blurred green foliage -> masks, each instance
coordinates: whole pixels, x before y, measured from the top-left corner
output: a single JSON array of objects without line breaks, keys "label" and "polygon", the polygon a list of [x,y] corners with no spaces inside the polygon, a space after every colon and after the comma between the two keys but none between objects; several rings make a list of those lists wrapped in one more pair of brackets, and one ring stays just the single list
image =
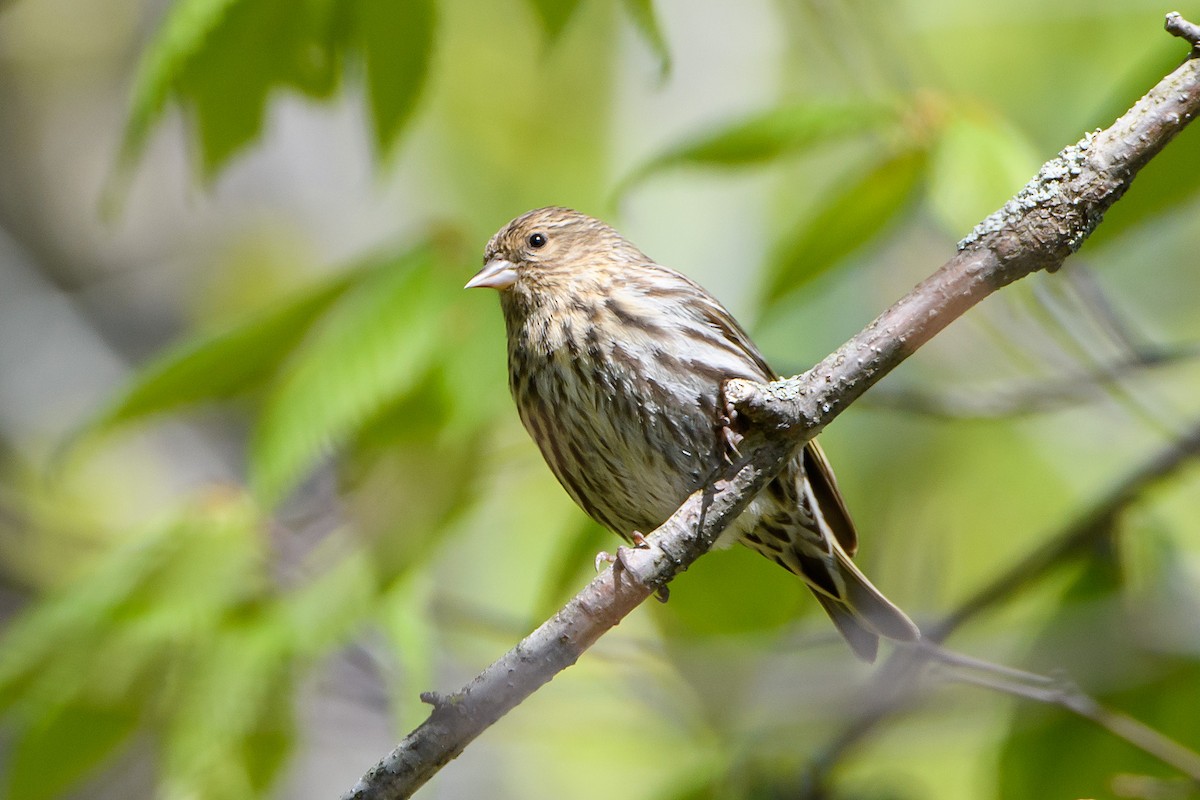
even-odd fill
[{"label": "blurred green foliage", "polygon": [[435,26],[435,10],[431,2],[413,0],[400,4],[378,0],[278,2],[234,0],[181,0],[170,7],[154,42],[145,51],[134,88],[125,144],[126,157],[135,157],[170,99],[186,105],[194,116],[203,172],[210,176],[261,131],[269,96],[277,89],[288,88],[315,98],[330,98],[351,65],[364,81],[377,147],[386,152],[414,110],[430,62]]},{"label": "blurred green foliage", "polygon": [[[163,739],[162,781],[167,794],[199,792],[205,796],[249,796],[268,787],[294,737],[290,701],[297,658],[311,658],[329,643],[309,628],[321,618],[294,614],[303,597],[269,597],[260,518],[234,494],[216,493],[195,507],[183,509],[180,517],[156,524],[106,555],[70,588],[48,597],[8,628],[0,671],[0,699],[17,734],[6,775],[8,797],[56,797],[132,737],[139,728],[149,728]],[[361,613],[362,580],[345,583],[322,580],[296,593],[318,590],[332,627],[344,629]],[[357,591],[358,601],[341,602],[346,588]]]},{"label": "blurred green foliage", "polygon": [[[60,459],[0,428],[0,573],[23,607],[0,630],[3,796],[17,800],[92,795],[99,775],[148,762],[153,793],[165,798],[309,797],[293,776],[316,726],[349,738],[355,731],[305,716],[312,683],[332,661],[370,650],[392,705],[375,696],[369,710],[407,729],[421,720],[418,691],[457,687],[586,581],[595,551],[617,544],[569,504],[519,428],[505,389],[503,330],[493,298],[460,292],[492,230],[530,206],[564,202],[612,219],[657,257],[698,277],[749,322],[777,367],[794,371],[824,355],[952,253],[953,243],[1084,130],[1107,124],[1184,55],[1159,29],[1162,9],[1139,3],[1030,2],[984,12],[975,4],[781,3],[727,10],[713,4],[577,1],[178,0],[167,6],[138,50],[115,161],[125,214],[138,214],[139,182],[177,111],[213,205],[257,191],[256,148],[285,148],[270,133],[280,109],[351,98],[370,154],[370,205],[395,218],[365,253],[262,288],[254,259],[202,265],[246,313],[207,322],[196,282],[178,287],[177,335],[146,360],[89,417]],[[581,661],[475,744],[443,777],[446,796],[700,798],[1193,797],[1169,770],[1060,710],[934,687],[916,712],[895,715],[833,766],[828,784],[811,785],[812,765],[867,697],[870,672],[845,651],[798,583],[745,550],[707,557],[673,586],[671,603],[639,611]],[[1153,162],[1068,269],[1088,270],[1099,290],[1091,296],[1059,274],[1015,287],[957,324],[822,436],[863,533],[865,570],[918,619],[935,620],[1046,538],[1199,415],[1196,366],[1187,358],[1155,371],[1138,364],[1141,344],[1175,345],[1200,335],[1195,319],[1200,139],[1189,130]],[[1069,674],[1092,694],[1197,749],[1196,692],[1200,631],[1194,626],[1200,535],[1195,469],[1151,491],[1082,561],[1018,588],[951,643],[986,657]],[[1067,374],[1091,374],[1094,386],[1065,409],[958,419],[927,416],[902,398],[951,391],[985,400],[1012,385],[1036,387]],[[196,438],[237,454],[227,474],[192,480]],[[387,746],[338,761],[337,785],[347,787]],[[766,59],[767,71],[725,72],[749,54]],[[702,208],[722,223],[704,231],[687,215]],[[302,218],[285,235],[322,244]],[[0,15],[37,14],[40,0],[23,0]],[[237,226],[261,225],[238,206]]]}]

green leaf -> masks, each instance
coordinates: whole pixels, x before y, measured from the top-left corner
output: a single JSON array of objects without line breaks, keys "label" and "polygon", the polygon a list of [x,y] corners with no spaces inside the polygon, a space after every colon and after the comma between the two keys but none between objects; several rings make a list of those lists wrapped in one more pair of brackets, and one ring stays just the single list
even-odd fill
[{"label": "green leaf", "polygon": [[131,111],[123,146],[123,161],[128,165],[143,145],[148,131],[173,96],[192,112],[200,143],[201,167],[210,176],[260,131],[268,96],[276,87],[291,87],[313,97],[328,97],[337,86],[341,49],[332,0],[183,0],[173,5],[159,34],[149,45],[136,75]]},{"label": "green leaf", "polygon": [[363,52],[366,88],[371,110],[378,153],[387,153],[414,111],[426,78],[433,48],[435,25],[435,8],[431,0],[410,0],[402,3],[395,0],[357,0],[357,27],[355,33]]},{"label": "green leaf", "polygon": [[158,35],[151,41],[138,68],[122,150],[122,165],[126,171],[143,147],[149,131],[173,97],[190,112],[200,142],[200,167],[210,177],[239,149],[259,135],[271,91],[288,87],[315,98],[329,97],[337,87],[348,49],[358,50],[363,60],[365,88],[379,152],[387,152],[413,113],[426,79],[433,47],[436,8],[431,0],[410,0],[401,4],[384,0],[355,0],[342,4],[331,0],[182,0],[171,7]]},{"label": "green leaf", "polygon": [[205,175],[211,176],[239,149],[257,137],[260,132],[269,94],[278,87],[292,87],[311,97],[329,97],[337,86],[339,54],[331,41],[330,17],[322,3],[291,0],[256,0],[235,5],[205,45],[176,77],[174,88],[187,108],[192,109],[200,140],[201,164]]},{"label": "green leaf", "polygon": [[261,702],[259,712],[253,724],[239,742],[235,755],[243,766],[247,781],[254,797],[266,796],[283,769],[289,762],[296,740],[296,723],[295,719],[296,693],[294,685],[290,679],[275,682]]},{"label": "green leaf", "polygon": [[250,459],[251,481],[258,497],[270,506],[329,448],[348,439],[379,410],[418,385],[433,360],[440,342],[441,312],[446,300],[433,276],[431,251],[422,249],[387,262],[356,286],[328,315],[271,390],[252,441]]},{"label": "green leaf", "polygon": [[138,716],[132,709],[100,707],[78,705],[62,709],[51,718],[32,725],[20,732],[8,760],[6,799],[11,800],[46,800],[59,796],[92,772],[130,738],[138,723]]},{"label": "green leaf", "polygon": [[581,4],[581,0],[528,0],[529,4],[535,13],[550,43],[556,42],[572,17]]},{"label": "green leaf", "polygon": [[818,145],[882,129],[897,122],[897,117],[892,107],[876,104],[830,102],[812,103],[776,108],[724,127],[714,132],[688,140],[666,151],[635,172],[623,185],[628,186],[662,170],[679,166],[708,166],[735,167],[761,163],[787,155],[802,153]]},{"label": "green leaf", "polygon": [[944,123],[931,157],[929,195],[932,209],[944,226],[954,235],[961,236],[1017,192],[1037,171],[1040,161],[1028,140],[1011,124],[992,115],[959,111]]},{"label": "green leaf", "polygon": [[837,187],[817,210],[799,223],[779,245],[768,269],[764,305],[769,308],[788,294],[836,267],[849,255],[877,238],[910,206],[920,187],[925,174],[927,157],[925,150],[914,148],[900,151],[887,157],[864,174]]},{"label": "green leaf", "polygon": [[624,0],[624,6],[634,25],[659,60],[661,74],[666,75],[670,69],[670,55],[665,38],[655,13],[652,0]]},{"label": "green leaf", "polygon": [[240,495],[220,491],[104,555],[92,571],[65,586],[61,592],[38,603],[9,626],[0,645],[0,695],[14,695],[9,719],[20,720],[7,779],[10,797],[35,798],[58,796],[111,754],[142,722],[165,734],[164,784],[191,789],[185,796],[258,796],[278,771],[292,743],[292,658],[297,646],[277,617],[257,612],[269,589],[263,580],[262,527],[255,509]]},{"label": "green leaf", "polygon": [[136,72],[130,112],[124,136],[123,151],[126,159],[142,149],[150,127],[162,112],[171,93],[174,82],[222,22],[231,7],[248,0],[182,0],[170,6],[159,32],[144,52]]},{"label": "green leaf", "polygon": [[151,645],[171,640],[180,630],[201,631],[218,627],[229,612],[258,597],[265,589],[263,578],[263,543],[258,514],[243,494],[208,498],[202,505],[189,509],[175,528],[170,540],[162,546],[162,560],[153,573],[149,573],[118,611],[118,621],[138,639]]},{"label": "green leaf", "polygon": [[299,293],[284,304],[268,308],[223,331],[186,341],[168,352],[141,370],[131,383],[88,427],[95,431],[192,404],[230,399],[261,384],[296,346],[308,329],[361,275],[357,270],[350,270]]}]

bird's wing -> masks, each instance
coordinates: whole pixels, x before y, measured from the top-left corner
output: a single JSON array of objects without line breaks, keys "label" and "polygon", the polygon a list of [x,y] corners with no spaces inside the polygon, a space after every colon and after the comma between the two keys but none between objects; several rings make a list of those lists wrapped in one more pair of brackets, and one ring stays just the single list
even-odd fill
[{"label": "bird's wing", "polygon": [[822,449],[817,441],[813,440],[806,444],[803,456],[805,478],[810,484],[813,497],[819,507],[820,513],[839,544],[848,556],[853,556],[856,552],[858,543],[856,529],[847,509],[831,467]]},{"label": "bird's wing", "polygon": [[[820,445],[814,440],[806,445],[803,456],[804,472],[811,486],[813,497],[820,507],[820,511],[837,541],[848,556],[854,556],[858,543],[856,529],[841,494],[831,467]],[[759,373],[755,378],[765,381],[776,380],[779,376],[768,364],[750,337],[733,316],[703,289],[685,276],[675,273],[685,282],[693,287],[698,301],[686,306],[698,313],[704,323],[716,329],[744,355],[748,366]]]},{"label": "bird's wing", "polygon": [[704,302],[695,304],[705,323],[720,331],[724,337],[738,348],[749,362],[760,374],[753,377],[766,383],[780,377],[768,364],[750,337],[733,316],[716,301],[704,293]]}]

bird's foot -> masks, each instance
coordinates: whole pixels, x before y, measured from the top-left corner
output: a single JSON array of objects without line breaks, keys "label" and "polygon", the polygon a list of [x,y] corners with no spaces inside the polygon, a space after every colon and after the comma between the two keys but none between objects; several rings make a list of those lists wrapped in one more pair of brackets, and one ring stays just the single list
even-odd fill
[{"label": "bird's foot", "polygon": [[734,459],[741,456],[738,446],[743,437],[733,429],[738,419],[738,412],[735,404],[727,398],[724,385],[722,385],[719,396],[717,422],[720,449],[724,460],[728,464],[732,464]]},{"label": "bird's foot", "polygon": [[[645,536],[640,531],[633,531],[629,537],[633,547],[619,546],[615,555],[601,550],[595,557],[594,566],[598,573],[604,564],[611,564],[616,569],[622,569],[633,572],[626,561],[627,555],[631,549],[647,549],[651,546]],[[665,585],[655,589],[654,596],[659,602],[666,603],[669,598],[669,589]]]},{"label": "bird's foot", "polygon": [[[612,565],[622,569],[629,570],[629,566],[626,560],[626,553],[631,549],[623,545],[617,548],[615,555],[606,551],[599,551],[595,557],[594,566],[597,573],[606,565]],[[635,543],[635,548],[640,546]]]},{"label": "bird's foot", "polygon": [[[650,543],[640,531],[634,530],[629,534],[629,539],[634,549],[650,549]],[[616,562],[623,568],[628,570],[629,566],[625,559],[631,548],[624,546],[619,546],[615,558]]]}]

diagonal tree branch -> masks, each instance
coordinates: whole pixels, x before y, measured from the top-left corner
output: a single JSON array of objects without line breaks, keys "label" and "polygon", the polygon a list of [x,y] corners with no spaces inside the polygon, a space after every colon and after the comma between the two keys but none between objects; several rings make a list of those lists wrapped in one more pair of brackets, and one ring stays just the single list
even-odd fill
[{"label": "diagonal tree branch", "polygon": [[1047,163],[1019,193],[960,242],[958,254],[843,346],[805,374],[765,385],[735,379],[726,385],[726,397],[752,425],[739,458],[702,490],[695,492],[650,538],[647,548],[625,551],[622,568],[602,572],[557,613],[458,692],[424,696],[433,706],[431,716],[363,777],[343,798],[358,800],[389,800],[410,796],[487,727],[563,669],[635,607],[698,559],[795,452],[876,382],[947,325],[992,292],[1035,271],[1054,271],[1081,245],[1109,207],[1122,196],[1139,169],[1155,155],[1200,111],[1200,59],[1191,59],[1165,78],[1108,129],[1088,134]]}]

